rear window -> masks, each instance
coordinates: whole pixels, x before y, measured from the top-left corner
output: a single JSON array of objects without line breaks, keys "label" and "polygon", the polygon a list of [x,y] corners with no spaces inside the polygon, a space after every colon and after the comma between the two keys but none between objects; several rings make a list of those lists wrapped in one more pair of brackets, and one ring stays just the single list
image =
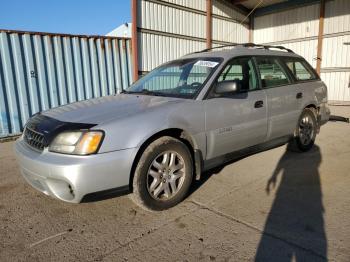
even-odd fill
[{"label": "rear window", "polygon": [[297,81],[304,81],[313,80],[317,79],[317,77],[313,70],[311,68],[305,61],[301,59],[287,58],[283,58],[283,60],[286,64],[291,73],[292,73]]}]

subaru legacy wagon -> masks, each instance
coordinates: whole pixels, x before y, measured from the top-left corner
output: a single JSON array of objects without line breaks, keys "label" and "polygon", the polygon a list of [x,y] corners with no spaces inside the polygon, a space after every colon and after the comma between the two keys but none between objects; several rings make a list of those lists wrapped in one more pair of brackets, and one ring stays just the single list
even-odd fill
[{"label": "subaru legacy wagon", "polygon": [[200,179],[201,173],[229,161],[235,156],[263,150],[270,147],[289,143],[288,148],[303,152],[311,149],[321,125],[328,121],[327,88],[318,75],[305,59],[287,48],[246,44],[237,44],[229,46],[204,50],[161,65],[134,83],[120,94],[73,103],[35,114],[26,124],[22,135],[15,144],[15,149],[23,177],[34,188],[46,194],[67,202],[78,203],[90,197],[109,192],[120,193],[129,192],[136,203],[150,210],[162,210],[174,206],[185,198],[194,179]]}]

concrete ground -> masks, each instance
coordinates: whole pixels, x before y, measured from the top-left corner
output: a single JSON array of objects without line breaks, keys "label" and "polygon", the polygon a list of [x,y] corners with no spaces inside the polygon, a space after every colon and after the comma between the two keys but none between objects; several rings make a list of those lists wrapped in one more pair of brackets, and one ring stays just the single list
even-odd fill
[{"label": "concrete ground", "polygon": [[[312,152],[300,154],[287,152],[284,146],[250,156],[226,166],[219,173],[206,175],[201,183],[194,185],[192,194],[181,204],[167,211],[159,212],[148,212],[134,205],[128,196],[77,205],[64,203],[46,196],[34,190],[21,178],[13,153],[13,142],[0,143],[0,261],[143,261],[253,261],[320,261],[328,259],[332,261],[350,261],[350,124],[338,122],[330,122],[323,127]],[[332,107],[332,113],[350,117],[350,107]]]}]

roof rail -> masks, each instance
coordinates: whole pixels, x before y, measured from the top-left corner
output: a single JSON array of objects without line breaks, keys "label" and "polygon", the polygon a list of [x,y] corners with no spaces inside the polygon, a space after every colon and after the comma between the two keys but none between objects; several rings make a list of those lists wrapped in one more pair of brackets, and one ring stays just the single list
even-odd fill
[{"label": "roof rail", "polygon": [[246,44],[242,44],[242,46],[247,47],[258,47],[263,48],[268,50],[272,48],[274,48],[284,50],[291,53],[295,53],[292,50],[282,46],[275,46],[269,45],[265,45],[250,43],[244,43]]},{"label": "roof rail", "polygon": [[246,47],[251,47],[262,48],[268,50],[269,50],[272,48],[281,49],[279,50],[284,50],[290,53],[295,53],[290,49],[286,48],[282,46],[278,46],[266,45],[250,43],[234,43],[226,45],[225,45],[209,48],[207,48],[203,50],[195,52],[194,53],[206,52],[211,50],[220,48],[229,47],[235,47],[239,46]]},{"label": "roof rail", "polygon": [[198,51],[192,53],[198,53],[205,52],[215,49],[226,47],[234,47],[241,44],[237,43],[233,43],[231,44],[230,44],[219,46],[208,48]]}]

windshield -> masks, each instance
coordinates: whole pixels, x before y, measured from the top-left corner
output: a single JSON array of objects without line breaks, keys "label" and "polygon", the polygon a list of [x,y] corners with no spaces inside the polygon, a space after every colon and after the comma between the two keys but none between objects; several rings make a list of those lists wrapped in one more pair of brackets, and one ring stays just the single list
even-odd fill
[{"label": "windshield", "polygon": [[186,98],[194,98],[199,92],[211,74],[217,67],[222,60],[219,58],[192,58],[190,59],[186,59],[176,60],[163,65],[155,69],[143,77],[125,90],[125,93],[139,93],[151,95],[155,95],[170,96]]}]

